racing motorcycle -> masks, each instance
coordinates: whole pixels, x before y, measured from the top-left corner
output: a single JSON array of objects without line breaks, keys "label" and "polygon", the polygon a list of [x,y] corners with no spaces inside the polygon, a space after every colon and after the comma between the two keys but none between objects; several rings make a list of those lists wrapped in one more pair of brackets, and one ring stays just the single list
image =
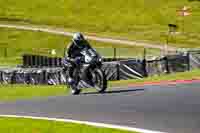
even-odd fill
[{"label": "racing motorcycle", "polygon": [[[85,84],[89,85],[89,88],[95,88],[99,93],[103,93],[106,90],[107,86],[107,82],[106,77],[104,73],[101,68],[102,64],[102,58],[94,49],[90,48],[91,49],[86,48],[81,51],[82,56],[82,60],[79,65],[75,63],[76,67],[74,71],[73,72],[73,82],[69,81],[70,80],[67,76],[67,86],[71,89],[71,93],[74,95],[76,95],[80,94],[82,87],[79,86],[79,83]],[[65,67],[67,68],[66,72],[69,72],[68,69],[73,62],[74,64],[74,60],[68,58],[66,59],[65,59],[67,63],[65,63]]]}]

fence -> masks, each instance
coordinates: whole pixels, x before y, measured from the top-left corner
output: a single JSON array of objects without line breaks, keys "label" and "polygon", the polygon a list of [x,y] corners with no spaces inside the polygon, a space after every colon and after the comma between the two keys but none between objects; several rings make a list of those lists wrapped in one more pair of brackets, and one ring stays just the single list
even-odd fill
[{"label": "fence", "polygon": [[[64,49],[57,49],[41,48],[37,49],[33,48],[28,49],[16,48],[9,48],[5,45],[0,47],[0,66],[3,65],[14,65],[21,64],[22,56],[23,55],[27,54],[30,55],[39,55],[49,57],[63,57],[64,51]],[[95,48],[99,54],[106,58],[114,59],[125,58],[136,58],[141,59],[145,56],[150,58],[156,56],[160,56],[161,52],[162,51],[152,49],[148,49],[145,53],[143,48],[134,48],[128,47],[130,48],[109,47],[105,47],[107,48],[101,47],[95,47]],[[45,62],[46,59],[43,59],[40,61]],[[31,60],[34,60],[34,56],[33,59]],[[34,61],[33,62],[34,64]]]}]

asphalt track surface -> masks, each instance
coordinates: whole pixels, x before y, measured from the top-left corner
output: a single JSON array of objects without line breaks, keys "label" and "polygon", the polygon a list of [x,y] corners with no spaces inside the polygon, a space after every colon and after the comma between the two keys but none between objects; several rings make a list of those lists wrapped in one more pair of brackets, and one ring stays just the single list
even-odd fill
[{"label": "asphalt track surface", "polygon": [[151,86],[136,87],[124,88],[118,88],[112,91],[110,91],[104,94],[89,93],[76,96],[48,97],[50,98],[37,98],[33,100],[26,101],[8,102],[0,102],[0,115],[20,115],[42,117],[61,118],[95,122],[119,125],[145,129],[164,132],[177,133],[196,133],[200,131],[200,83],[191,83],[189,84],[166,85],[158,86],[159,85]]}]

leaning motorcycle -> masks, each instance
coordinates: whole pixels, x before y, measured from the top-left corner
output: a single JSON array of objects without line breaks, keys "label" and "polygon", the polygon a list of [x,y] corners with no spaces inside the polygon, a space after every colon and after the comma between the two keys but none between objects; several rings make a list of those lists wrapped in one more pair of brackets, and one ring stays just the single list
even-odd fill
[{"label": "leaning motorcycle", "polygon": [[[73,82],[68,81],[69,79],[67,78],[67,86],[71,89],[71,93],[74,95],[76,95],[80,94],[82,87],[79,86],[80,83],[89,85],[90,88],[94,88],[100,93],[106,92],[105,91],[107,87],[107,82],[105,74],[101,68],[102,64],[102,58],[95,50],[91,48],[89,49],[86,48],[81,51],[81,52],[83,59],[83,61],[78,65],[74,64],[77,66],[73,72]],[[73,61],[69,59],[67,59],[67,63],[66,67],[69,67]]]}]

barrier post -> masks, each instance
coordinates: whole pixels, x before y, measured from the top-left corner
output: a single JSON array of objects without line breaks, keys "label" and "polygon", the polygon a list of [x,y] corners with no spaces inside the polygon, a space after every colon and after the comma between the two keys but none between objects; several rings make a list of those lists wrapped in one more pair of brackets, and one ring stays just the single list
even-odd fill
[{"label": "barrier post", "polygon": [[0,43],[2,47],[3,51],[4,54],[3,55],[5,59],[8,55],[8,44],[6,43]]},{"label": "barrier post", "polygon": [[113,57],[116,61],[116,47],[114,47],[114,57]]},{"label": "barrier post", "polygon": [[146,48],[144,48],[144,53],[143,57],[142,64],[144,75],[144,77],[148,77],[148,73],[146,69]]},{"label": "barrier post", "polygon": [[167,56],[164,57],[165,61],[166,73],[169,74],[170,72],[169,68],[169,64]]},{"label": "barrier post", "polygon": [[118,63],[117,66],[117,80],[120,80],[120,63]]},{"label": "barrier post", "polygon": [[4,49],[4,56],[6,59],[8,55],[7,48],[6,46]]},{"label": "barrier post", "polygon": [[187,65],[188,69],[187,67],[188,71],[190,71],[190,52],[187,52],[187,63],[188,67]]}]

